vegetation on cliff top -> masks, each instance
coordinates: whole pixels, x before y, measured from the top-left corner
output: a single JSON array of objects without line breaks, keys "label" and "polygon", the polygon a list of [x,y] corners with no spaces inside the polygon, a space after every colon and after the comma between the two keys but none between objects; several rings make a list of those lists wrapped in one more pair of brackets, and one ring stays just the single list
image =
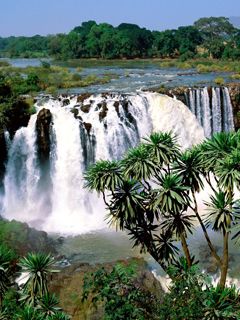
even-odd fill
[{"label": "vegetation on cliff top", "polygon": [[176,30],[152,31],[142,28],[135,24],[123,23],[116,27],[106,23],[102,23],[98,24],[94,21],[87,21],[76,27],[67,34],[62,34],[50,35],[45,37],[37,35],[32,37],[18,37],[0,38],[0,53],[2,56],[15,57],[34,57],[39,58],[48,56],[52,56],[59,59],[88,58],[102,58],[106,59],[159,57],[163,58],[180,56],[183,61],[192,58],[197,55],[207,57],[229,59],[237,60],[240,56],[240,34],[239,29],[234,28],[227,18],[223,17],[200,18],[191,26],[180,27]]}]

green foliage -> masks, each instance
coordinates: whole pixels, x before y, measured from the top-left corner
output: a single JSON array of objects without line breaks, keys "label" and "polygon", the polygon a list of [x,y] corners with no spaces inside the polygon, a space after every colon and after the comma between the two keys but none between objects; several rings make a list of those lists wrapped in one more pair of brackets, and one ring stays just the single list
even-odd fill
[{"label": "green foliage", "polygon": [[222,77],[218,77],[216,78],[215,78],[214,82],[218,85],[222,86],[223,84],[224,86],[224,82],[225,82],[223,78]]},{"label": "green foliage", "polygon": [[83,300],[90,299],[93,304],[97,306],[97,303],[102,302],[104,303],[104,320],[116,320],[125,319],[134,320],[153,319],[154,310],[156,306],[152,297],[137,286],[135,282],[136,273],[136,269],[134,265],[125,266],[120,264],[115,265],[111,271],[107,271],[103,268],[90,275],[86,275],[84,282]]},{"label": "green foliage", "polygon": [[160,304],[158,312],[160,320],[181,320],[185,319],[192,320],[210,320],[239,319],[240,301],[239,291],[234,287],[228,287],[224,289],[220,288],[219,286],[215,287],[212,286],[210,278],[205,275],[200,273],[198,267],[195,265],[189,269],[185,259],[181,258],[179,262],[169,268],[169,273],[172,277],[173,280],[168,292],[164,297],[163,302]]},{"label": "green foliage", "polygon": [[[236,229],[239,223],[236,213],[236,197],[233,190],[240,188],[240,146],[239,133],[223,133],[214,134],[212,138],[206,140],[201,144],[181,153],[175,137],[170,133],[153,133],[137,147],[129,150],[123,159],[118,162],[101,161],[92,166],[85,176],[87,185],[92,190],[102,191],[108,211],[107,219],[122,229],[127,229],[134,246],[140,246],[141,251],[148,251],[167,273],[167,266],[177,259],[180,252],[174,242],[180,242],[189,267],[194,263],[186,240],[189,234],[194,232],[194,221],[199,222],[211,253],[221,271],[220,286],[224,289],[228,267],[228,247],[229,233],[232,227]],[[205,182],[211,187],[210,202],[204,202],[207,212],[205,220],[200,216],[196,195],[204,186]],[[222,259],[218,254],[214,245],[211,241],[207,229],[210,225],[214,231],[221,232],[224,242]],[[106,202],[104,191],[111,191]]]},{"label": "green foliage", "polygon": [[[13,57],[38,58],[53,56],[58,59],[64,60],[69,59],[92,58],[110,59],[123,58],[133,59],[134,58],[156,57],[167,58],[180,57],[181,62],[192,58],[199,52],[203,51],[203,55],[218,59],[220,58],[236,60],[240,57],[240,40],[239,31],[233,27],[228,18],[222,17],[211,17],[207,18],[202,18],[196,21],[193,26],[186,26],[171,30],[159,31],[152,31],[142,28],[135,24],[125,23],[121,23],[117,28],[107,23],[102,23],[98,24],[94,21],[83,22],[80,26],[77,26],[67,34],[61,34],[51,35],[44,37],[39,36],[29,37],[16,37],[0,38],[0,54],[3,56]],[[48,64],[43,61],[42,67],[50,68]]]},{"label": "green foliage", "polygon": [[21,268],[22,272],[26,272],[28,275],[28,279],[23,288],[24,296],[23,294],[22,300],[28,301],[31,305],[35,306],[36,302],[38,298],[42,298],[45,303],[49,302],[53,302],[54,298],[49,296],[48,295],[48,288],[47,284],[49,275],[54,272],[58,272],[52,268],[54,264],[54,258],[49,255],[44,254],[40,253],[29,253],[27,256],[20,259],[19,265]]},{"label": "green foliage", "polygon": [[[0,319],[5,320],[68,320],[70,319],[66,314],[62,312],[60,307],[58,307],[58,300],[55,295],[50,294],[48,290],[49,274],[56,271],[51,268],[55,260],[50,255],[42,254],[28,254],[27,256],[20,259],[18,269],[16,262],[17,257],[11,250],[0,244]],[[19,275],[24,272],[28,274],[28,280],[20,289],[15,281],[15,280]]]}]

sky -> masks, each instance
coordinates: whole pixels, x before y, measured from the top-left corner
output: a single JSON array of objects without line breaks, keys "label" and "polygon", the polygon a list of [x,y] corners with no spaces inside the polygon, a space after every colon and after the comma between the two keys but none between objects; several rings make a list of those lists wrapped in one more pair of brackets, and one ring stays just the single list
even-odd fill
[{"label": "sky", "polygon": [[0,0],[0,36],[4,37],[12,35],[18,36],[20,35],[29,36],[37,34],[45,35],[59,33],[67,33],[76,26],[81,25],[82,21],[94,20],[99,23],[106,22],[116,26],[123,22],[134,23],[152,30],[162,30],[175,28],[185,25],[189,25],[201,17],[218,16],[224,16],[228,17],[240,15],[240,0]]}]

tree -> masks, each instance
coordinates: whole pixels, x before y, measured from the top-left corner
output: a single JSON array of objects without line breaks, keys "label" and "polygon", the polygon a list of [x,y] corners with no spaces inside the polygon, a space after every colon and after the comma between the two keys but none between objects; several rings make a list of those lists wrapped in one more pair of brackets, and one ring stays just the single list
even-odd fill
[{"label": "tree", "polygon": [[[240,186],[240,154],[239,133],[218,133],[198,146],[184,152],[181,152],[172,133],[154,133],[137,147],[130,150],[120,162],[100,162],[90,168],[86,175],[87,187],[99,191],[103,194],[108,211],[108,217],[111,223],[117,224],[122,229],[127,229],[135,246],[140,246],[142,251],[148,251],[166,272],[169,265],[178,259],[179,251],[175,244],[179,240],[189,268],[193,265],[194,259],[189,249],[187,241],[188,234],[193,232],[194,219],[198,221],[203,231],[208,246],[212,255],[216,260],[221,272],[220,286],[224,289],[228,268],[228,247],[230,230],[233,225],[238,224],[237,214],[235,214],[236,198],[233,191]],[[201,216],[196,198],[196,194],[204,187],[204,183],[208,183],[212,190],[210,201],[205,204],[209,211],[206,219]],[[213,231],[222,232],[223,242],[223,253],[220,257],[206,229],[211,226]],[[110,191],[107,198],[104,191]]]},{"label": "tree", "polygon": [[178,46],[177,42],[175,38],[176,30],[165,30],[167,31],[160,32],[154,31],[153,34],[154,39],[153,40],[153,52],[157,54],[157,56],[164,57],[174,57],[178,48]]},{"label": "tree", "polygon": [[10,249],[1,244],[0,247],[0,309],[2,306],[2,301],[5,294],[11,285],[11,277],[13,273],[14,269],[13,266],[13,262],[16,257],[13,251]]},{"label": "tree", "polygon": [[54,258],[49,255],[44,254],[40,253],[29,253],[27,256],[20,259],[19,265],[24,273],[26,272],[28,275],[28,279],[24,286],[24,290],[25,295],[23,296],[23,300],[28,300],[31,305],[35,306],[38,298],[42,298],[44,296],[48,294],[48,278],[50,274],[57,271],[52,268],[54,264]]},{"label": "tree", "polygon": [[224,17],[211,17],[207,18],[201,18],[194,23],[194,25],[201,33],[204,40],[203,44],[213,58],[219,58],[222,56],[225,46],[226,41],[229,41],[231,37],[235,32],[236,29],[234,27],[229,21],[229,19]]},{"label": "tree", "polygon": [[202,42],[202,37],[200,32],[195,27],[191,26],[187,26],[185,27],[179,27],[176,33],[175,37],[177,42],[178,42],[178,46],[179,54],[182,55],[190,52],[195,54],[197,50],[197,46],[201,44]]},{"label": "tree", "polygon": [[209,17],[207,18],[201,18],[195,22],[194,21],[194,26],[202,33],[205,40],[211,40],[211,41],[217,38],[220,39],[227,39],[235,30],[234,26],[229,22],[229,18],[223,17]]}]

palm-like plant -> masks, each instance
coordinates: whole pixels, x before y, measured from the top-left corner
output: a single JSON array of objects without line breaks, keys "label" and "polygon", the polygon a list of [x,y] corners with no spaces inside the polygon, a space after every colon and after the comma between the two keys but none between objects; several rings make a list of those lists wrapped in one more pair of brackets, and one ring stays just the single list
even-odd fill
[{"label": "palm-like plant", "polygon": [[206,219],[207,227],[212,226],[213,231],[218,231],[227,232],[227,231],[231,226],[231,222],[233,221],[233,217],[232,206],[233,205],[232,198],[226,193],[222,191],[220,191],[211,196],[210,197],[210,202],[204,202],[207,207],[207,209],[208,213]]},{"label": "palm-like plant", "polygon": [[98,192],[98,193],[102,193],[103,199],[108,208],[109,205],[106,199],[105,192],[107,190],[114,191],[117,186],[121,186],[122,182],[123,182],[122,167],[120,163],[115,161],[101,160],[90,166],[84,177],[86,182],[85,187],[92,191],[94,190]]},{"label": "palm-like plant", "polygon": [[46,317],[52,316],[58,313],[61,309],[58,305],[59,302],[57,298],[54,294],[52,294],[46,293],[39,301],[37,308],[41,313],[42,314]]},{"label": "palm-like plant", "polygon": [[165,214],[172,212],[177,212],[181,211],[189,206],[190,202],[190,198],[188,194],[189,188],[184,186],[181,178],[178,174],[168,173],[158,178],[158,183],[160,184],[160,188],[153,191],[155,199],[154,204],[155,208],[159,207],[162,213]]},{"label": "palm-like plant", "polygon": [[123,179],[122,176],[122,169],[119,162],[113,161],[104,160],[100,160],[93,165],[89,168],[85,175],[85,180],[86,182],[85,187],[89,189],[90,190],[95,190],[98,192],[104,192],[104,190],[109,190],[113,191],[117,186],[121,185]]},{"label": "palm-like plant", "polygon": [[53,315],[48,317],[47,320],[70,320],[70,317],[66,314],[62,312],[57,312],[57,313]]},{"label": "palm-like plant", "polygon": [[163,164],[168,165],[172,162],[176,160],[180,153],[180,149],[178,145],[177,146],[177,141],[176,136],[174,136],[172,132],[158,132],[156,133],[152,133],[149,137],[144,139],[147,150],[153,160],[157,164],[159,168],[161,168]]},{"label": "palm-like plant", "polygon": [[113,224],[119,225],[120,229],[122,229],[127,225],[134,225],[138,221],[144,220],[144,211],[143,202],[144,198],[141,194],[141,185],[137,182],[133,180],[128,180],[123,182],[121,186],[115,189],[113,196],[112,194],[111,202],[109,207],[110,211],[108,217],[110,219],[110,223]]},{"label": "palm-like plant", "polygon": [[24,294],[21,300],[27,300],[30,304],[35,305],[37,298],[42,297],[48,293],[48,278],[50,274],[54,272],[59,272],[52,268],[55,262],[53,257],[51,255],[47,255],[42,253],[29,253],[27,256],[20,259],[19,266],[21,267],[21,271],[28,274],[28,279],[24,286],[24,291],[23,289]]},{"label": "palm-like plant", "polygon": [[194,192],[199,192],[203,187],[204,186],[202,172],[203,174],[203,161],[201,153],[199,149],[195,147],[190,150],[187,150],[183,153],[181,155],[173,167],[173,171],[180,176],[184,185],[188,187]]},{"label": "palm-like plant", "polygon": [[214,172],[217,162],[221,159],[228,155],[232,150],[236,148],[236,135],[233,133],[219,132],[221,133],[215,133],[212,138],[208,139],[204,142],[202,143],[201,148],[204,164],[206,171],[210,171]]},{"label": "palm-like plant", "polygon": [[156,165],[153,160],[146,147],[146,145],[142,144],[141,143],[138,147],[130,149],[123,160],[124,170],[124,172],[127,178],[131,178],[136,180],[141,181],[143,180],[148,187],[149,189],[149,183],[148,185],[147,181],[154,173],[156,166]]},{"label": "palm-like plant", "polygon": [[181,241],[182,247],[188,263],[188,266],[191,267],[192,263],[192,259],[189,250],[186,239],[188,233],[192,233],[193,225],[193,220],[196,216],[189,215],[185,212],[183,211],[181,212],[173,212],[169,213],[161,224],[162,229],[165,230],[176,236],[176,238],[180,239]]},{"label": "palm-like plant", "polygon": [[175,261],[177,253],[178,255],[179,250],[174,244],[175,239],[174,239],[171,231],[169,230],[164,231],[166,232],[161,232],[160,235],[155,235],[155,237],[154,239],[158,254],[158,259],[161,261],[166,261],[168,265],[169,264],[173,263],[173,261]]},{"label": "palm-like plant", "polygon": [[206,220],[207,226],[212,225],[212,229],[215,231],[221,231],[223,235],[223,256],[221,262],[222,262],[221,267],[221,273],[220,284],[221,288],[225,287],[226,280],[228,268],[229,258],[228,248],[229,234],[232,222],[234,218],[232,209],[233,205],[233,199],[231,194],[221,191],[214,193],[214,195],[210,197],[211,203],[205,202],[208,211],[208,215]]},{"label": "palm-like plant", "polygon": [[47,319],[33,307],[29,305],[26,305],[19,313],[18,311],[17,318],[19,320],[42,320]]},{"label": "palm-like plant", "polygon": [[228,192],[232,193],[234,189],[234,185],[235,186],[239,187],[240,183],[240,150],[236,149],[234,149],[230,154],[222,159],[220,159],[216,165],[215,172],[215,173],[218,178],[219,182],[219,186],[223,188]]}]

